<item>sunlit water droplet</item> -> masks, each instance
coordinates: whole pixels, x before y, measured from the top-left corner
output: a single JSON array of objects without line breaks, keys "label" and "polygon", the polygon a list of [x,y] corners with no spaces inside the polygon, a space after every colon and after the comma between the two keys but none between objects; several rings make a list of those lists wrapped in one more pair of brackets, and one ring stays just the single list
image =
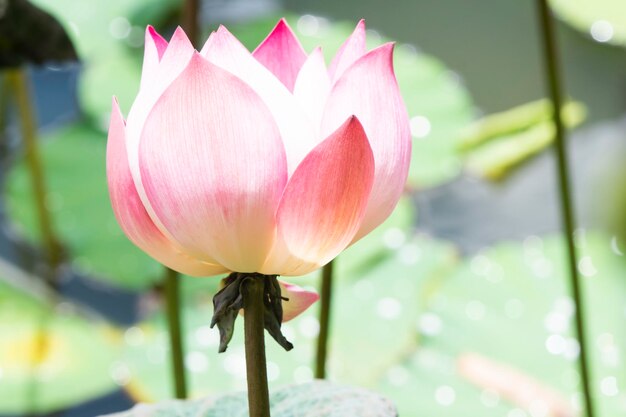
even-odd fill
[{"label": "sunlit water droplet", "polygon": [[124,342],[130,346],[137,346],[142,345],[145,341],[144,332],[140,327],[134,326],[127,329],[124,334]]},{"label": "sunlit water droplet", "polygon": [[598,42],[604,43],[609,41],[613,38],[614,34],[614,29],[611,23],[605,20],[598,20],[591,25],[590,32],[592,38]]},{"label": "sunlit water droplet", "polygon": [[320,328],[319,322],[317,318],[313,316],[307,316],[300,319],[298,323],[298,328],[301,334],[306,338],[311,339],[316,338],[319,333],[319,326]]},{"label": "sunlit water droplet", "polygon": [[196,329],[194,333],[195,340],[197,344],[201,347],[211,347],[218,346],[219,342],[219,333],[217,329],[212,329],[208,326],[202,326]]},{"label": "sunlit water droplet", "polygon": [[425,335],[430,336],[434,336],[440,333],[442,328],[442,322],[441,318],[437,315],[433,313],[428,312],[421,315],[418,320],[418,331]]},{"label": "sunlit water droplet", "polygon": [[529,255],[535,255],[533,256],[542,255],[544,247],[543,240],[541,237],[535,235],[531,235],[526,237],[523,242],[523,246],[525,251]]},{"label": "sunlit water droplet", "polygon": [[114,382],[118,385],[123,386],[128,384],[131,378],[131,374],[130,370],[126,364],[122,362],[116,362],[111,365],[110,371],[110,375]]},{"label": "sunlit water droplet", "polygon": [[410,378],[410,372],[405,368],[401,366],[394,366],[389,369],[387,373],[387,377],[391,385],[400,387],[407,383]]},{"label": "sunlit water droplet", "polygon": [[144,42],[144,31],[142,27],[137,26],[133,26],[130,31],[130,32],[126,38],[126,43],[130,46],[136,48],[143,46]]},{"label": "sunlit water droplet", "polygon": [[306,36],[314,36],[319,35],[320,30],[325,22],[322,18],[307,14],[300,17],[297,22],[297,28],[299,32]]},{"label": "sunlit water droplet", "polygon": [[454,389],[449,386],[441,386],[436,389],[435,394],[435,398],[436,402],[443,406],[449,406],[453,404],[456,398],[456,394]]},{"label": "sunlit water droplet", "polygon": [[567,360],[574,361],[578,359],[580,352],[580,347],[579,343],[576,339],[572,338],[566,339],[565,348],[563,355]]},{"label": "sunlit water droplet", "polygon": [[480,276],[484,276],[488,274],[491,268],[491,262],[489,258],[484,255],[480,254],[473,257],[470,262],[470,267],[473,273]]},{"label": "sunlit water droplet", "polygon": [[572,317],[575,311],[575,304],[572,298],[568,296],[560,296],[554,301],[553,305],[553,309],[557,312],[561,313],[570,319]]},{"label": "sunlit water droplet", "polygon": [[546,278],[550,277],[553,273],[553,265],[551,261],[546,258],[542,257],[534,259],[530,262],[530,266],[534,275],[540,278]]},{"label": "sunlit water droplet", "polygon": [[569,327],[570,321],[569,317],[564,314],[560,312],[553,311],[546,316],[544,320],[544,326],[548,332],[561,334],[566,332]]},{"label": "sunlit water droplet", "polygon": [[310,367],[306,366],[299,366],[294,370],[293,377],[295,382],[298,383],[303,383],[311,381],[313,378],[313,372]]},{"label": "sunlit water droplet", "polygon": [[282,324],[281,329],[282,332],[285,337],[288,340],[292,342],[296,339],[296,333],[294,329],[291,324],[287,323],[288,324]]},{"label": "sunlit water droplet", "polygon": [[607,376],[602,379],[600,383],[600,389],[603,394],[607,396],[616,396],[619,394],[619,390],[617,381],[616,377],[612,376]]},{"label": "sunlit water droplet", "polygon": [[410,130],[413,137],[421,139],[427,137],[431,131],[431,123],[429,119],[424,116],[415,116],[410,119]]},{"label": "sunlit water droplet", "polygon": [[390,320],[394,319],[400,316],[402,309],[402,305],[399,300],[389,297],[385,297],[380,300],[377,304],[376,310],[379,316],[385,319]]},{"label": "sunlit water droplet", "polygon": [[243,352],[230,352],[232,353],[227,353],[224,359],[223,366],[226,372],[234,376],[242,379],[246,377],[246,369],[245,356]]},{"label": "sunlit water droplet", "polygon": [[193,351],[187,353],[185,357],[185,366],[188,371],[195,373],[202,373],[206,371],[209,366],[209,362],[207,357],[204,353],[197,351]]},{"label": "sunlit water droplet", "polygon": [[550,354],[557,355],[561,355],[565,351],[566,345],[566,341],[564,337],[558,334],[552,334],[546,339],[545,346],[547,350]]},{"label": "sunlit water droplet", "polygon": [[592,277],[596,275],[598,271],[594,265],[592,260],[590,256],[584,256],[579,260],[578,264],[578,268],[581,274],[586,277]]},{"label": "sunlit water droplet", "polygon": [[397,249],[401,247],[405,243],[406,239],[406,234],[402,229],[394,227],[386,230],[383,236],[383,242],[388,248],[393,249]]},{"label": "sunlit water droplet", "polygon": [[127,37],[131,31],[131,27],[130,22],[126,18],[122,16],[115,17],[117,18],[112,19],[109,25],[109,31],[112,36],[117,39],[123,39]]},{"label": "sunlit water droplet", "polygon": [[408,265],[414,265],[418,263],[421,257],[422,253],[421,249],[420,249],[419,245],[413,243],[409,243],[401,247],[398,254],[399,259],[403,264]]},{"label": "sunlit water droplet", "polygon": [[380,44],[382,41],[382,37],[378,31],[371,29],[366,29],[366,36],[368,40],[369,41],[370,41],[374,44]]},{"label": "sunlit water droplet", "polygon": [[624,254],[620,247],[619,242],[617,236],[613,236],[611,240],[611,249],[616,255],[620,256],[624,256]]},{"label": "sunlit water droplet", "polygon": [[506,417],[528,417],[527,413],[524,410],[516,408],[515,409],[511,409],[507,414]]}]

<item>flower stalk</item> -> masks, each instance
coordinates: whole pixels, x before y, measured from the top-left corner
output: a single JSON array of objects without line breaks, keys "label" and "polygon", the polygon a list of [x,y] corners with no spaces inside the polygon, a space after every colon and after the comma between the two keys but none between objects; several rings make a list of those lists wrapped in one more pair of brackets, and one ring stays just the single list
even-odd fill
[{"label": "flower stalk", "polygon": [[546,80],[553,106],[553,118],[556,131],[556,139],[554,143],[557,165],[560,196],[561,216],[567,244],[567,260],[569,268],[570,285],[576,308],[574,315],[575,319],[575,331],[580,345],[579,368],[582,382],[584,405],[587,417],[594,417],[594,408],[591,390],[591,382],[590,367],[588,361],[588,344],[586,340],[583,297],[577,266],[577,258],[574,237],[575,224],[574,219],[574,210],[571,195],[569,173],[565,140],[566,134],[562,119],[562,90],[556,39],[554,31],[554,25],[547,0],[537,0],[538,19],[541,32],[543,48]]},{"label": "flower stalk", "polygon": [[320,328],[317,343],[315,370],[315,378],[324,379],[326,375],[327,350],[330,321],[330,315],[332,291],[333,265],[334,260],[323,267],[322,271],[321,299],[319,320],[320,324]]},{"label": "flower stalk", "polygon": [[170,341],[171,362],[174,384],[174,390],[175,398],[179,399],[183,399],[187,398],[187,388],[184,364],[184,349],[182,341],[181,320],[180,313],[179,274],[175,271],[165,267],[165,288],[167,317]]},{"label": "flower stalk", "polygon": [[250,417],[270,417],[269,392],[267,376],[264,336],[264,315],[265,311],[264,300],[264,281],[262,276],[253,276],[242,282],[242,290],[244,310],[244,331],[249,411]]}]

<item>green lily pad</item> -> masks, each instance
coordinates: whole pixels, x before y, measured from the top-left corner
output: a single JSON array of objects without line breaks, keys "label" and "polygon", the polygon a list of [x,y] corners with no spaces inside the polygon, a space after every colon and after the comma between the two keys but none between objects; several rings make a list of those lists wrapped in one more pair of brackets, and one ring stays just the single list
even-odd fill
[{"label": "green lily pad", "polygon": [[118,352],[116,348],[117,334],[110,328],[102,324],[89,322],[68,310],[66,305],[61,312],[61,304],[56,310],[0,281],[0,393],[0,414],[20,414],[47,413],[69,407],[98,397],[114,390],[117,386],[110,373]]},{"label": "green lily pad", "polygon": [[120,104],[127,112],[139,87],[140,71],[143,54],[142,50],[145,27],[134,25],[128,20],[137,8],[150,6],[151,2],[147,0],[134,1],[116,0],[94,3],[65,0],[34,0],[33,2],[54,15],[64,25],[76,47],[83,66],[83,72],[79,80],[79,99],[83,110],[99,124],[103,130],[107,129],[111,98],[114,94],[119,96]]},{"label": "green lily pad", "polygon": [[[139,34],[142,41],[144,28],[133,27],[127,18],[132,11],[141,4],[150,5],[150,0],[141,0],[133,2],[122,0],[113,0],[97,3],[75,2],[71,0],[32,0],[33,3],[55,16],[65,28],[77,49],[79,56],[85,63],[89,64],[92,58],[106,54],[106,52],[125,44],[133,44]],[[142,42],[134,45],[141,46]]]},{"label": "green lily pad", "polygon": [[574,27],[590,36],[598,42],[607,42],[617,45],[626,46],[626,4],[620,0],[551,0],[550,3],[555,12],[565,21]]},{"label": "green lily pad", "polygon": [[[418,236],[403,242],[391,255],[367,271],[363,270],[357,279],[347,281],[338,276],[333,294],[332,323],[330,337],[329,371],[334,379],[372,387],[384,371],[391,365],[394,357],[400,355],[414,341],[417,318],[437,282],[456,269],[458,255],[455,247],[450,244],[433,240],[427,237]],[[343,258],[339,256],[337,263],[341,267]],[[415,414],[404,412],[407,416]]]},{"label": "green lily pad", "polygon": [[[388,396],[397,403],[401,414],[451,416],[478,415],[482,416],[523,415],[524,406],[507,401],[507,395],[498,392],[498,387],[476,386],[460,373],[460,359],[469,354],[478,354],[505,367],[510,367],[551,389],[568,404],[575,403],[580,387],[577,370],[578,346],[572,332],[574,304],[569,296],[563,240],[557,237],[529,237],[522,243],[504,243],[484,251],[468,260],[455,272],[439,282],[439,287],[417,319],[416,337],[404,345],[399,354],[391,354],[390,365],[372,387]],[[586,318],[592,367],[592,385],[599,416],[623,415],[625,407],[626,366],[620,348],[626,341],[626,329],[622,326],[626,296],[626,283],[623,279],[626,269],[624,258],[611,250],[611,239],[599,233],[586,233],[578,238],[579,266],[586,303]],[[499,389],[513,390],[514,384],[508,379]]]},{"label": "green lily pad", "polygon": [[[130,242],[122,232],[112,212],[107,189],[105,167],[106,135],[85,124],[78,124],[52,133],[42,140],[41,151],[48,190],[47,204],[51,212],[54,227],[64,244],[76,268],[99,279],[130,289],[143,289],[160,279],[161,269],[159,265]],[[6,182],[6,202],[8,214],[25,237],[31,241],[39,241],[40,237],[28,170],[23,159],[8,174]]]},{"label": "green lily pad", "polygon": [[[272,415],[278,417],[285,417],[305,414],[311,417],[361,417],[366,415],[372,417],[397,417],[397,411],[391,402],[377,394],[359,388],[355,388],[338,385],[325,381],[316,381],[303,384],[287,386],[273,391],[270,395],[270,406]],[[226,416],[235,417],[248,415],[248,409],[247,396],[245,392],[238,393],[192,401],[167,401],[152,405],[141,404],[128,411],[107,416],[109,417],[209,417]]]}]

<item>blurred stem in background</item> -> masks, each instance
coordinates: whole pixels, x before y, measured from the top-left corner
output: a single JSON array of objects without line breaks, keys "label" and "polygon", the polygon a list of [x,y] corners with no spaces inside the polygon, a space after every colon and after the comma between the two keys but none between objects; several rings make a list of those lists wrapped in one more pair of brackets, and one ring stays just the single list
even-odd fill
[{"label": "blurred stem in background", "polygon": [[183,8],[182,13],[181,24],[192,44],[197,47],[197,44],[200,32],[199,27],[199,0],[184,0]]},{"label": "blurred stem in background", "polygon": [[57,269],[61,261],[61,246],[54,232],[50,213],[46,205],[47,193],[43,167],[36,137],[37,124],[33,108],[27,74],[23,68],[6,70],[6,77],[8,90],[6,95],[14,98],[19,120],[22,140],[33,191],[40,233],[43,241],[46,260],[50,270],[45,275],[46,282],[53,290],[57,290],[58,284]]},{"label": "blurred stem in background", "polygon": [[556,154],[561,207],[561,216],[567,244],[567,256],[570,275],[570,284],[576,307],[575,315],[576,334],[580,344],[580,350],[579,365],[582,383],[585,409],[587,417],[594,417],[594,409],[591,390],[591,379],[588,360],[588,353],[585,330],[583,300],[579,279],[575,244],[574,239],[574,213],[570,187],[569,173],[565,140],[565,130],[561,116],[562,102],[562,89],[561,84],[558,53],[553,21],[548,4],[548,0],[537,0],[538,17],[540,26],[543,46],[546,79],[551,99],[554,105],[553,117],[556,130],[555,150]]},{"label": "blurred stem in background", "polygon": [[[50,213],[46,205],[47,192],[43,167],[37,140],[37,123],[26,69],[17,67],[5,70],[5,78],[3,84],[3,105],[0,111],[7,113],[9,103],[13,100],[16,107],[27,166],[30,176],[39,228],[44,245],[43,249],[47,267],[43,275],[45,282],[51,290],[49,302],[54,306],[57,302],[56,296],[58,289],[58,268],[61,262],[62,256],[61,246],[54,232]],[[50,317],[45,314],[40,316],[36,324],[37,328],[34,350],[34,357],[38,359],[33,362],[27,397],[31,402],[30,406],[32,412],[36,412],[38,405],[41,365],[45,363],[50,348],[48,333]],[[2,129],[7,114],[2,114]]]},{"label": "blurred stem in background", "polygon": [[[179,285],[180,277],[178,273],[168,268],[165,268],[165,280],[166,306],[170,339],[170,347],[171,363],[174,379],[175,397],[179,399],[183,399],[187,398],[187,387],[184,363],[184,348],[182,343],[181,328]],[[199,30],[198,14],[199,8],[199,0],[183,0],[182,11],[181,24],[187,35],[194,46],[197,45]]]},{"label": "blurred stem in background", "polygon": [[331,300],[332,290],[333,264],[333,260],[323,267],[322,272],[322,281],[320,299],[320,317],[319,315],[320,328],[317,342],[317,346],[315,368],[315,378],[324,379],[326,375],[327,350],[329,330]]}]

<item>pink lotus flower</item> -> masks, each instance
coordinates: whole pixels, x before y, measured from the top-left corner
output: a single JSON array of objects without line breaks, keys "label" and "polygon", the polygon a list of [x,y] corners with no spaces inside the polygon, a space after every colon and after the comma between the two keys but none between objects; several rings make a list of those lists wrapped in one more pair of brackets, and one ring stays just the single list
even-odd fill
[{"label": "pink lotus flower", "polygon": [[[130,240],[162,264],[191,276],[208,276],[230,272],[257,272],[269,275],[304,275],[328,263],[349,245],[369,233],[390,215],[401,195],[407,177],[411,145],[408,119],[392,67],[393,44],[389,43],[367,52],[365,45],[365,23],[361,21],[327,68],[319,47],[307,55],[286,22],[282,19],[252,54],[223,26],[211,35],[200,52],[195,51],[182,29],[178,28],[168,44],[151,26],[146,31],[144,61],[140,90],[125,122],[114,99],[107,150],[107,173],[112,205],[118,221]],[[291,304],[303,310],[318,297],[294,287],[282,287]],[[289,319],[295,313],[287,306],[285,316]]]}]

